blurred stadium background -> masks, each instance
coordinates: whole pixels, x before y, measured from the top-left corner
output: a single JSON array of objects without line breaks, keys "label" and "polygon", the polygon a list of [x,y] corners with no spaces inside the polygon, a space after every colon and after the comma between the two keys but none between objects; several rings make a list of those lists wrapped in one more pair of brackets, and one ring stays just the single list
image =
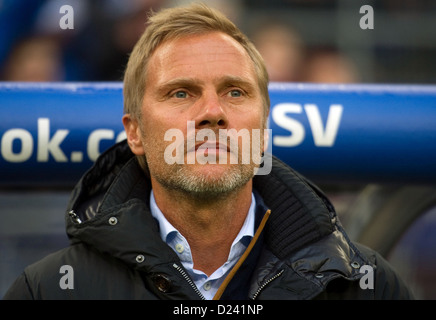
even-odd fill
[{"label": "blurred stadium background", "polygon": [[[436,2],[432,0],[215,0],[205,2],[222,10],[254,41],[266,61],[271,80],[275,82],[407,84],[436,84]],[[148,10],[183,4],[191,1],[151,0],[0,0],[0,81],[25,82],[86,82],[121,81],[129,52],[144,29]],[[326,184],[321,186],[331,198],[352,236],[380,250],[393,263],[413,289],[417,298],[436,299],[435,273],[436,259],[436,215],[433,185],[375,185],[369,180],[367,184]],[[0,298],[26,265],[65,245],[67,241],[64,230],[64,211],[71,189],[19,188],[1,187],[0,195]],[[74,8],[74,29],[61,30],[59,9],[64,3]],[[374,10],[374,30],[363,30],[358,26],[362,15],[359,10],[362,5],[371,5]],[[394,214],[408,208],[406,216],[395,236],[388,235],[399,218]]]}]

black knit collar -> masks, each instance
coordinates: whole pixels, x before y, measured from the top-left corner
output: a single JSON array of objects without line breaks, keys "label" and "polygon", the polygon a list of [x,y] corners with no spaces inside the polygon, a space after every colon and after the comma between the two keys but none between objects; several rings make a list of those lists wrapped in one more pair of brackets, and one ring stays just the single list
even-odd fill
[{"label": "black knit collar", "polygon": [[337,214],[333,211],[333,207],[318,189],[288,166],[273,156],[272,172],[268,175],[262,176],[255,176],[253,186],[262,198],[265,204],[271,211],[271,215],[266,226],[265,233],[265,240],[267,245],[276,256],[283,259],[292,253],[301,248],[320,239],[333,231],[334,227],[331,219]]}]

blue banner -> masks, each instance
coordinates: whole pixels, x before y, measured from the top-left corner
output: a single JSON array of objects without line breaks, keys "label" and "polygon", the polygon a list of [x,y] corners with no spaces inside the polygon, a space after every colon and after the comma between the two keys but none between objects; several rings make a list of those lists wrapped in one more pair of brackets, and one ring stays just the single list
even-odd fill
[{"label": "blue banner", "polygon": [[271,104],[272,105],[270,127],[273,133],[273,153],[291,166],[317,181],[333,182],[382,183],[436,183],[436,86],[378,85],[345,85],[273,84],[270,88]]},{"label": "blue banner", "polygon": [[[343,85],[287,84],[272,83],[270,87],[271,109],[269,123],[272,134],[270,141],[272,153],[317,183],[436,183],[436,86],[380,85]],[[0,187],[71,187],[92,164],[101,152],[125,137],[121,120],[123,105],[122,83],[0,83]]]}]

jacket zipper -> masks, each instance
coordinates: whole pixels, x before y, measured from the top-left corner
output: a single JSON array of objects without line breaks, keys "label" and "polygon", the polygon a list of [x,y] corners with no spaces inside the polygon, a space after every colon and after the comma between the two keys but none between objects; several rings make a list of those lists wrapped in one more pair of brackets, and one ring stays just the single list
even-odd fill
[{"label": "jacket zipper", "polygon": [[270,283],[274,280],[281,276],[283,274],[284,270],[283,268],[281,271],[272,277],[270,278],[261,285],[252,297],[252,298],[250,299],[255,300],[262,290]]},{"label": "jacket zipper", "polygon": [[193,282],[189,276],[185,271],[183,271],[185,270],[175,263],[174,262],[173,266],[182,276],[188,283],[192,288],[199,296],[201,299],[202,300],[206,300],[206,299]]}]

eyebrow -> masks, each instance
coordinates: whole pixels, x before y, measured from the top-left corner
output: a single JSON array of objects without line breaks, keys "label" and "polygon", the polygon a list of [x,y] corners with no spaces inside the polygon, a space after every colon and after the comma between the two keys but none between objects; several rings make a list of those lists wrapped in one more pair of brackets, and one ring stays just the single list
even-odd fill
[{"label": "eyebrow", "polygon": [[[204,81],[195,78],[187,77],[180,77],[168,81],[159,86],[158,91],[158,95],[164,95],[173,89],[178,88],[199,88],[204,85]],[[251,81],[245,78],[237,76],[227,75],[214,80],[219,90],[230,86],[239,86],[247,90],[252,90],[256,87]]]},{"label": "eyebrow", "polygon": [[247,90],[252,90],[256,87],[255,86],[251,81],[245,78],[237,76],[225,76],[221,78],[220,78],[218,82],[220,83],[220,87],[224,87],[232,85],[233,86],[239,86]]},{"label": "eyebrow", "polygon": [[202,85],[202,81],[200,81],[194,78],[188,78],[190,77],[186,78],[178,78],[172,79],[160,85],[157,91],[158,95],[163,96],[161,95],[166,95],[167,93],[173,89],[178,88],[192,88],[199,87]]}]

